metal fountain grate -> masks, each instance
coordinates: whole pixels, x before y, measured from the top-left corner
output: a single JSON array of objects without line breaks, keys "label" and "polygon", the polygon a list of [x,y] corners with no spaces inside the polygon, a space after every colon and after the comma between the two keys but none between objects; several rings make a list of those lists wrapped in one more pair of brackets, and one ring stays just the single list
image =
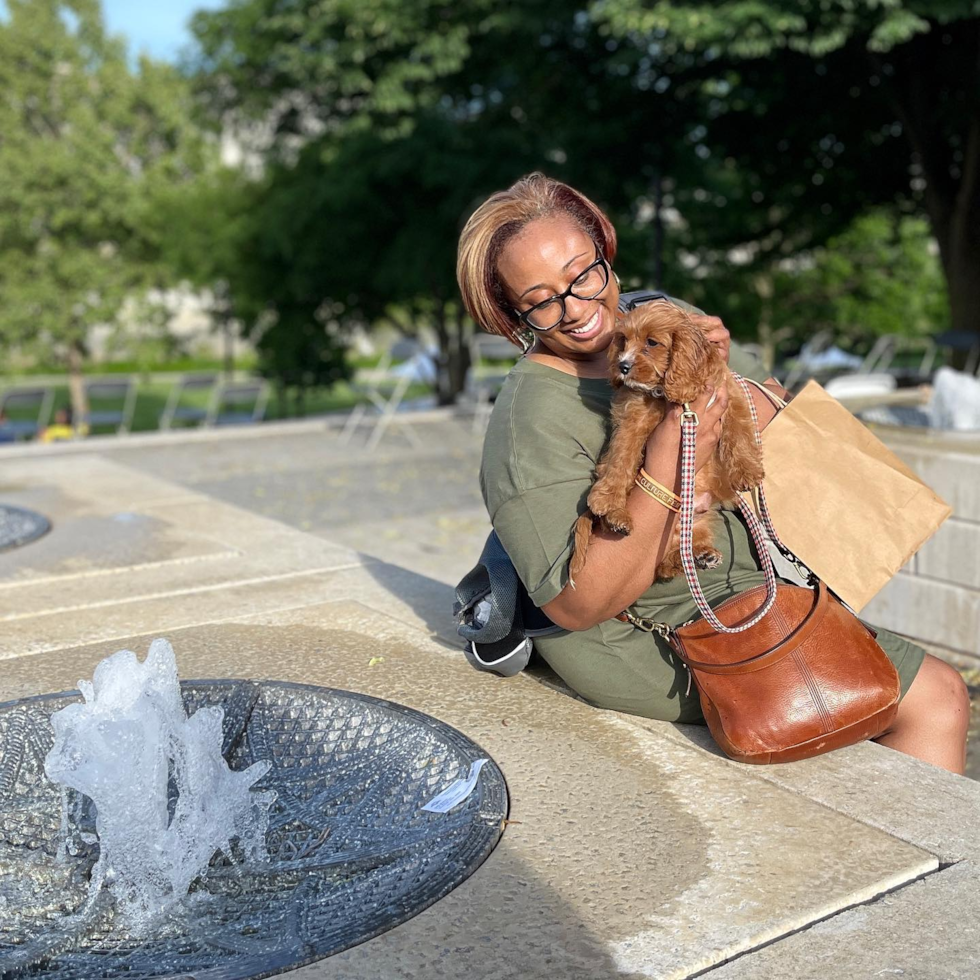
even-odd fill
[{"label": "metal fountain grate", "polygon": [[371,938],[408,919],[448,893],[480,865],[498,841],[508,805],[504,778],[492,760],[483,766],[473,794],[447,814],[424,811],[421,807],[457,779],[468,775],[472,761],[486,757],[476,744],[440,721],[397,704],[349,692],[284,683],[219,680],[181,683],[188,713],[208,704],[224,707],[224,752],[236,771],[264,758],[274,761],[271,770],[254,788],[276,790],[267,837],[269,864],[247,867],[219,855],[185,900],[140,941],[114,927],[108,899],[73,920],[85,899],[89,872],[97,854],[92,807],[84,796],[70,801],[74,825],[70,860],[56,863],[61,810],[59,791],[43,775],[43,760],[53,741],[49,715],[81,696],[72,692],[0,704],[0,976],[76,980],[80,977],[183,978],[222,980],[268,976],[325,957]]},{"label": "metal fountain grate", "polygon": [[0,551],[26,544],[41,536],[50,529],[50,523],[47,518],[40,514],[30,510],[10,505],[0,505]]}]

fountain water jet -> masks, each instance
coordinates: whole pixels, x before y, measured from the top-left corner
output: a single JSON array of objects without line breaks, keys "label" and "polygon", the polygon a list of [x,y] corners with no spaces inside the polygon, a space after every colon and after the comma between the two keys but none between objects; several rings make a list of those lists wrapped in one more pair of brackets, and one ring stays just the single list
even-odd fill
[{"label": "fountain water jet", "polygon": [[104,884],[112,895],[123,925],[136,936],[147,931],[159,914],[186,896],[193,880],[205,871],[216,850],[231,856],[231,841],[238,839],[249,862],[266,861],[264,840],[275,792],[254,792],[251,787],[268,772],[272,762],[259,761],[240,772],[231,771],[222,755],[222,708],[202,707],[188,718],[183,706],[173,649],[164,638],[152,642],[146,660],[140,664],[133,652],[124,649],[98,663],[92,682],[78,682],[85,702],[71,704],[51,716],[56,739],[43,764],[48,779],[88,796],[96,805],[99,857],[92,871],[87,905],[93,903]]}]

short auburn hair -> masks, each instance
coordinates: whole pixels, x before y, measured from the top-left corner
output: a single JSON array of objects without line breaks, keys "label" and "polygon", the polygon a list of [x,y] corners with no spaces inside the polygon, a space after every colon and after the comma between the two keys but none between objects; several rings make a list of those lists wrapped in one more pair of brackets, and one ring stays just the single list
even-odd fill
[{"label": "short auburn hair", "polygon": [[457,256],[457,280],[465,309],[482,330],[508,338],[515,345],[526,346],[517,317],[507,305],[497,267],[498,258],[505,244],[533,220],[544,217],[565,215],[573,219],[593,240],[610,266],[616,256],[617,242],[615,229],[606,214],[585,195],[566,184],[536,171],[522,177],[506,190],[495,192],[471,214],[461,232]]}]

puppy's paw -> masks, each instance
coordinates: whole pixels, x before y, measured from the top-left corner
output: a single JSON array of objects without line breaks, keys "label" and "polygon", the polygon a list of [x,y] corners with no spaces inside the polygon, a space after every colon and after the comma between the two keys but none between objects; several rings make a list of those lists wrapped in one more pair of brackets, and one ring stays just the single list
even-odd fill
[{"label": "puppy's paw", "polygon": [[756,468],[750,468],[743,470],[736,475],[732,482],[736,490],[743,492],[747,492],[752,490],[764,482],[764,471],[761,466]]},{"label": "puppy's paw", "polygon": [[696,567],[700,569],[710,569],[719,567],[722,561],[722,555],[716,548],[706,548],[696,553],[694,557]]},{"label": "puppy's paw", "polygon": [[587,501],[587,506],[592,513],[597,516],[605,516],[610,510],[614,508],[614,496],[606,486],[597,483],[593,487],[588,496]]},{"label": "puppy's paw", "polygon": [[629,535],[633,528],[632,520],[631,516],[626,508],[617,507],[613,507],[603,515],[604,522],[608,528],[624,535]]}]

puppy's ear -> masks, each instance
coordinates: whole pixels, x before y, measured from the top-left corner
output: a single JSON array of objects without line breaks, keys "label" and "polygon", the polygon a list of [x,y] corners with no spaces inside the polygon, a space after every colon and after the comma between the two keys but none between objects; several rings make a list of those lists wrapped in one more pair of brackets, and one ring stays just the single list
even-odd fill
[{"label": "puppy's ear", "polygon": [[701,394],[707,385],[708,368],[714,351],[700,329],[685,315],[673,329],[669,363],[665,376],[665,393],[669,400],[678,403],[691,402]]}]

